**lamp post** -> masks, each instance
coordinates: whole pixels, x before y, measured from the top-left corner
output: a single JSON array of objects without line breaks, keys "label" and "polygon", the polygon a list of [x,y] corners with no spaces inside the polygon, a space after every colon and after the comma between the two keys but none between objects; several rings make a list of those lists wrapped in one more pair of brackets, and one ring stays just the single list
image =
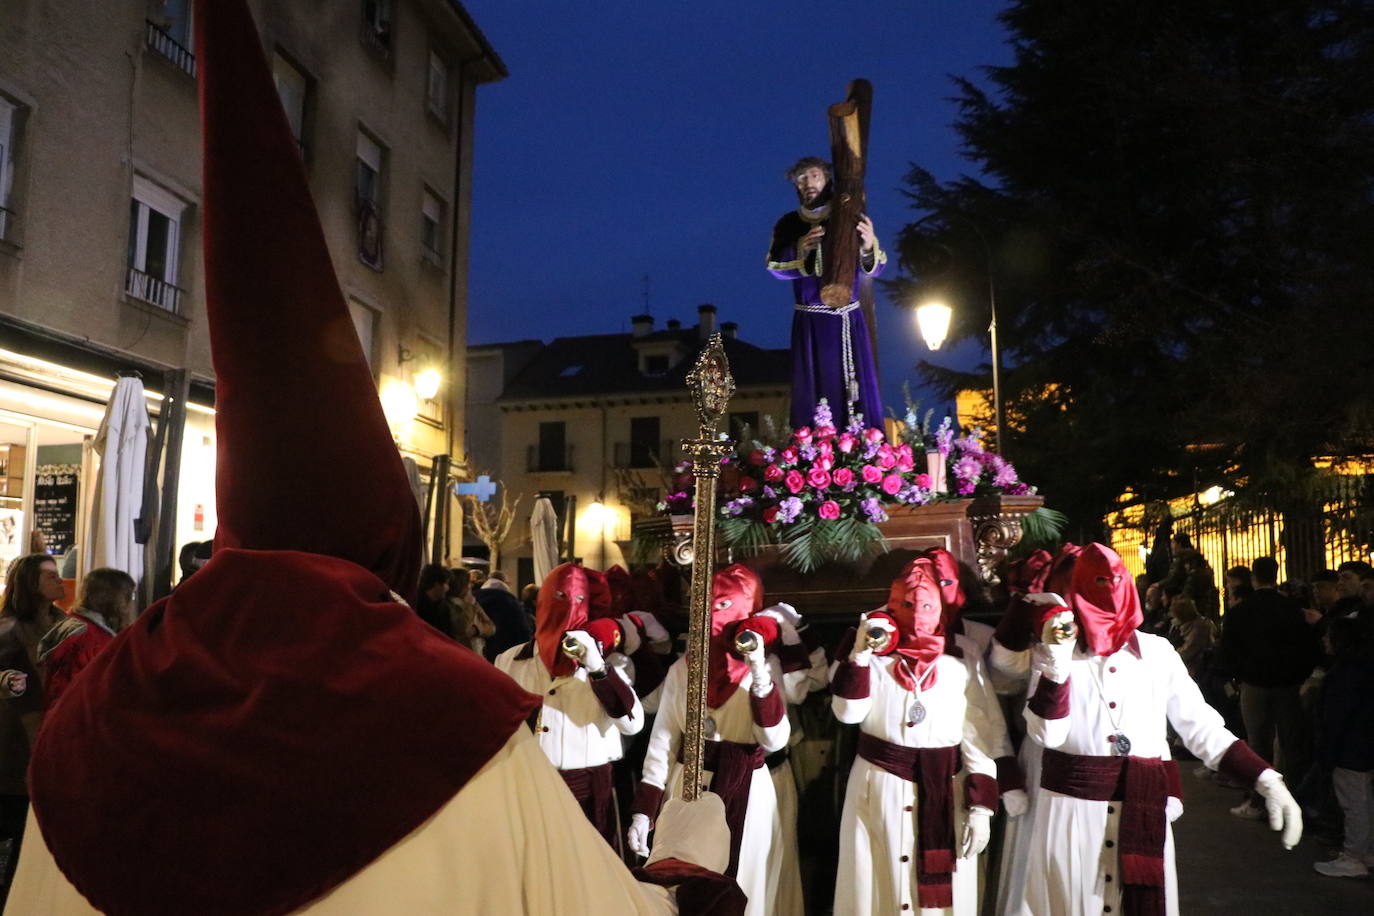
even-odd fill
[{"label": "lamp post", "polygon": [[[1003,434],[1005,422],[1000,383],[1000,361],[995,282],[991,248],[982,230],[972,219],[957,211],[936,211],[911,224],[912,229],[934,218],[952,218],[965,224],[974,232],[983,249],[988,286],[990,351],[992,371],[994,412],[994,435],[999,454],[1006,455],[1006,444]],[[938,350],[947,333],[952,313],[950,306],[941,302],[929,301],[917,306],[916,317],[923,338],[931,351]]]}]

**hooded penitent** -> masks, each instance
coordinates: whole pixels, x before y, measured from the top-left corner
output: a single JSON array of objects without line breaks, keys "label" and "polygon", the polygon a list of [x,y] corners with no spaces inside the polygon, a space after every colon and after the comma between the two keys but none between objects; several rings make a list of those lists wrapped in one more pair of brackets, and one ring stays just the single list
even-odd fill
[{"label": "hooded penitent", "polygon": [[[909,562],[897,579],[893,580],[884,612],[891,617],[899,630],[892,653],[901,657],[889,669],[893,677],[906,689],[913,689],[917,680],[923,677],[945,649],[943,606],[938,574],[932,561],[924,556]],[[933,684],[937,673],[931,670],[923,684]]]},{"label": "hooded penitent", "polygon": [[735,564],[718,571],[713,579],[711,605],[711,629],[708,670],[708,706],[713,709],[721,707],[735,691],[749,671],[748,664],[738,656],[734,649],[734,638],[740,622],[763,607],[763,586],[757,574],[743,565]]},{"label": "hooded penitent", "polygon": [[414,593],[421,549],[416,507],[332,268],[294,140],[279,103],[259,37],[243,0],[215,0],[194,7],[204,146],[203,216],[208,322],[216,371],[218,531],[214,558],[170,597],[154,605],[91,662],[48,716],[34,754],[29,783],[42,835],[63,873],[96,907],[112,916],[275,916],[297,909],[343,882],[438,812],[507,741],[539,702],[472,653],[440,635],[391,595]]},{"label": "hooded penitent", "polygon": [[1143,621],[1139,598],[1132,578],[1118,555],[1109,547],[1095,543],[1082,548],[1073,565],[1068,600],[1080,628],[1083,640],[1091,653],[1098,656],[1108,656],[1121,649]]},{"label": "hooded penitent", "polygon": [[535,637],[538,653],[549,672],[556,677],[570,675],[578,665],[561,651],[561,641],[567,631],[585,628],[588,618],[589,593],[588,574],[584,568],[571,562],[554,567],[539,588],[536,606],[536,628]]},{"label": "hooded penitent", "polygon": [[941,594],[943,611],[943,624],[947,631],[956,626],[966,602],[966,595],[961,582],[958,560],[951,552],[943,548],[935,547],[927,550],[924,555],[932,562]]},{"label": "hooded penitent", "polygon": [[1014,596],[1018,596],[1045,591],[1045,583],[1054,559],[1045,549],[1037,549],[1025,558],[1009,565],[1006,580],[1007,590]]},{"label": "hooded penitent", "polygon": [[608,616],[622,617],[634,610],[641,610],[634,606],[632,591],[632,578],[629,572],[619,565],[613,565],[605,571],[605,579],[610,595],[610,599]]}]

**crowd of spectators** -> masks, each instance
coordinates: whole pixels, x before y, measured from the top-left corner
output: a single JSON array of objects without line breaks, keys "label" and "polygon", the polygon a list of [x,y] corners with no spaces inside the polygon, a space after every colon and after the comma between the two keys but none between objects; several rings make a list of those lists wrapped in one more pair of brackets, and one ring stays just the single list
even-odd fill
[{"label": "crowd of spectators", "polygon": [[[1145,574],[1139,581],[1146,618],[1143,628],[1170,638],[1207,700],[1225,716],[1229,726],[1281,772],[1301,802],[1316,835],[1342,850],[1333,860],[1314,862],[1316,872],[1333,877],[1365,877],[1374,869],[1374,566],[1356,559],[1315,573],[1309,581],[1281,580],[1279,565],[1271,556],[1257,557],[1251,565],[1226,568],[1219,591],[1213,568],[1185,535],[1173,536],[1168,573],[1154,582]],[[1249,794],[1231,813],[1241,818],[1264,819],[1263,803]],[[1197,775],[1225,782],[1221,776],[1199,766]]]}]

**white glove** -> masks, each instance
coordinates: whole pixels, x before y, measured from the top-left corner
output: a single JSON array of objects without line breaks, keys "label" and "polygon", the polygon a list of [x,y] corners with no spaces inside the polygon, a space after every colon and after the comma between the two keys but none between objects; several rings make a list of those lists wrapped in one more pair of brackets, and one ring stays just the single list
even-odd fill
[{"label": "white glove", "polygon": [[1176,797],[1171,795],[1166,798],[1166,816],[1169,823],[1175,822],[1184,812],[1184,807],[1182,801]]},{"label": "white glove", "polygon": [[1255,789],[1264,799],[1271,829],[1278,831],[1282,830],[1282,843],[1285,849],[1293,849],[1301,839],[1303,827],[1301,809],[1287,788],[1280,774],[1271,768],[1264,771],[1257,779]]},{"label": "white glove", "polygon": [[870,619],[870,613],[863,614],[860,618],[854,646],[850,654],[850,662],[860,666],[867,666],[872,656],[872,650],[868,648],[865,638],[866,630],[871,626],[881,627],[895,638],[896,628],[884,614]]},{"label": "white glove", "polygon": [[566,632],[565,637],[574,639],[582,646],[583,652],[577,662],[591,674],[599,674],[605,671],[605,660],[597,646],[596,641],[585,630],[571,630]]},{"label": "white glove", "polygon": [[964,828],[960,854],[959,858],[969,858],[981,854],[987,847],[990,836],[990,827],[991,811],[980,806],[974,806],[967,812]]},{"label": "white glove", "polygon": [[646,636],[651,643],[671,643],[671,636],[654,615],[646,612],[636,612],[636,616],[643,625]]},{"label": "white glove", "polygon": [[1027,792],[1022,788],[1005,792],[1001,796],[1001,802],[1006,811],[1008,817],[1021,817],[1028,809],[1029,801]]},{"label": "white glove", "polygon": [[1046,620],[1042,628],[1040,643],[1035,647],[1034,658],[1036,666],[1044,676],[1057,683],[1063,683],[1067,681],[1075,645],[1075,637],[1066,637],[1062,630],[1066,625],[1073,626],[1074,620],[1072,612],[1065,609]]},{"label": "white glove", "polygon": [[752,650],[744,655],[744,659],[747,663],[752,676],[751,693],[757,697],[766,697],[773,687],[772,676],[768,666],[763,641],[759,639]]},{"label": "white glove", "polygon": [[779,625],[781,643],[788,645],[796,645],[802,642],[796,628],[801,624],[801,616],[789,605],[785,603],[779,603],[760,612],[758,616],[766,616],[775,620]]},{"label": "white glove", "polygon": [[636,652],[640,646],[641,640],[638,628],[630,617],[627,615],[617,619],[622,635],[622,643],[616,650],[628,656]]},{"label": "white glove", "polygon": [[716,793],[704,792],[695,801],[686,802],[679,798],[670,799],[664,804],[657,822],[652,854],[647,865],[668,858],[675,858],[721,874],[728,868],[730,855],[730,832],[726,822],[723,802]]},{"label": "white glove", "polygon": [[627,831],[627,844],[633,853],[642,857],[648,857],[650,851],[648,838],[650,830],[649,818],[646,814],[638,813],[633,815]]}]

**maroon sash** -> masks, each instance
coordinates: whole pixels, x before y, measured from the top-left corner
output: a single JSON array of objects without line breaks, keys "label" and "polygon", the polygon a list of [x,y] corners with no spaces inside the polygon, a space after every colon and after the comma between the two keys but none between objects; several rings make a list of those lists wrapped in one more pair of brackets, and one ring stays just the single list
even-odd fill
[{"label": "maroon sash", "polygon": [[1041,786],[1051,791],[1081,799],[1120,802],[1122,809],[1119,832],[1123,912],[1129,916],[1162,916],[1166,911],[1165,893],[1164,852],[1167,829],[1166,803],[1176,766],[1175,762],[1152,758],[1074,755],[1046,748],[1042,762]]},{"label": "maroon sash", "polygon": [[[744,822],[747,811],[753,770],[764,766],[765,756],[760,746],[752,743],[740,743],[721,740],[704,742],[703,768],[712,772],[711,790],[721,797],[725,808],[726,821],[731,833],[731,855],[726,874],[731,877],[736,876]],[[678,763],[685,762],[681,745],[678,752]]]},{"label": "maroon sash", "polygon": [[588,819],[617,853],[621,855],[620,836],[614,796],[612,763],[607,763],[585,768],[563,769],[558,771],[580,805]]},{"label": "maroon sash", "polygon": [[955,868],[954,805],[952,782],[962,763],[959,747],[915,748],[890,743],[867,733],[860,733],[857,755],[894,775],[916,784],[918,802],[916,816],[918,899],[921,907],[952,907],[952,878]]},{"label": "maroon sash", "polygon": [[679,916],[743,916],[747,906],[747,897],[733,879],[681,860],[668,858],[633,870],[634,877],[642,882],[675,889],[675,895]]}]

